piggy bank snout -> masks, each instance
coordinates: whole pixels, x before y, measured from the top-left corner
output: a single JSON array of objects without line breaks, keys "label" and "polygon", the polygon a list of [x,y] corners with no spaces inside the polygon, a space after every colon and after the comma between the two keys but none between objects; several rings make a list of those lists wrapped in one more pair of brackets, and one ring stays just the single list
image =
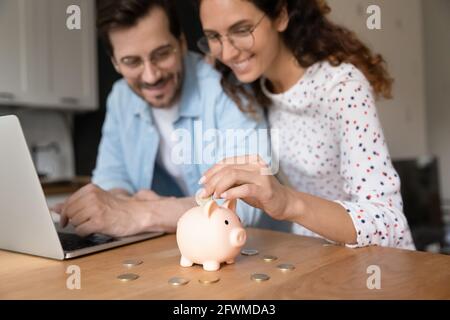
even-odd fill
[{"label": "piggy bank snout", "polygon": [[245,244],[246,240],[246,233],[244,229],[242,228],[236,228],[232,230],[230,234],[230,241],[232,246],[235,247],[241,247]]}]

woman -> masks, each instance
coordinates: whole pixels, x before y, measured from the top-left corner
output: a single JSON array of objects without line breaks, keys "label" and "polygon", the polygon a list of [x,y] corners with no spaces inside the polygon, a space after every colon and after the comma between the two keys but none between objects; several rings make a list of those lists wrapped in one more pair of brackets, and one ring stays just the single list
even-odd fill
[{"label": "woman", "polygon": [[[229,95],[244,108],[239,96],[267,107],[270,128],[279,134],[278,156],[282,172],[287,179],[282,185],[274,176],[260,174],[263,162],[255,157],[244,164],[236,164],[238,159],[228,159],[210,169],[199,182],[204,185],[203,197],[213,195],[226,199],[239,198],[261,209],[274,218],[294,222],[294,233],[317,236],[352,247],[375,245],[414,249],[411,234],[403,212],[399,178],[392,165],[376,110],[375,97],[390,97],[392,81],[386,71],[382,57],[374,54],[349,31],[330,22],[326,17],[330,7],[320,0],[199,0],[199,9],[205,36],[199,42],[199,47],[217,61],[217,66],[223,75],[222,84]],[[241,83],[251,84],[251,93],[230,77],[231,71]]]}]

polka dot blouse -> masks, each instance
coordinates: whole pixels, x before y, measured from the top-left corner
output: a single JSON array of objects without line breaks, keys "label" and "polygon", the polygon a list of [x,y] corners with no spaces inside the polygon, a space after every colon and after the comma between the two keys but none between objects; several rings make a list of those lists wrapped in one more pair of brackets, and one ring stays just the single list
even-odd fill
[{"label": "polka dot blouse", "polygon": [[[353,221],[357,234],[357,244],[348,247],[361,247],[375,245],[411,249],[415,249],[407,222],[403,212],[403,206],[400,190],[400,180],[392,164],[377,113],[372,89],[364,75],[352,64],[342,64],[335,68],[327,62],[319,62],[308,68],[299,82],[286,92],[272,95],[266,87],[263,79],[261,83],[264,92],[273,102],[268,115],[271,129],[279,134],[272,134],[272,144],[280,162],[281,174],[287,179],[286,183],[297,190],[336,202],[344,207]],[[292,231],[300,235],[319,236],[300,225],[294,223]]]}]

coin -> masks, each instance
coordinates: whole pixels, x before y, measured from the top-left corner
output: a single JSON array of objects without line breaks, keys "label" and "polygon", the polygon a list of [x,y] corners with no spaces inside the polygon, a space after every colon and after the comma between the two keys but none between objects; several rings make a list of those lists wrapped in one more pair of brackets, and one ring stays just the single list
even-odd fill
[{"label": "coin", "polygon": [[242,255],[251,256],[259,254],[259,251],[255,249],[243,249],[241,252]]},{"label": "coin", "polygon": [[204,190],[203,189],[199,189],[196,194],[195,197],[196,202],[199,206],[203,206],[207,204],[208,202],[212,200],[212,196],[205,198],[200,197],[200,193]]},{"label": "coin", "polygon": [[211,276],[206,276],[201,278],[197,281],[202,284],[207,285],[216,283],[220,281],[220,279],[219,277]]},{"label": "coin", "polygon": [[264,274],[252,274],[251,276],[251,280],[252,280],[256,282],[263,282],[268,280],[271,278],[268,275]]},{"label": "coin", "polygon": [[172,277],[174,278],[170,278],[168,282],[172,285],[175,286],[180,286],[185,285],[190,281],[184,278],[178,277]]},{"label": "coin", "polygon": [[133,281],[139,278],[140,277],[136,274],[130,273],[126,273],[128,274],[122,274],[117,277],[120,281],[125,282]]},{"label": "coin", "polygon": [[295,266],[291,264],[289,264],[283,263],[285,264],[281,264],[277,265],[277,268],[284,272],[291,271],[295,269]]},{"label": "coin", "polygon": [[267,262],[271,262],[276,260],[279,259],[275,256],[269,255],[264,255],[262,259]]},{"label": "coin", "polygon": [[130,268],[141,264],[144,262],[141,260],[126,260],[122,262],[123,266]]}]

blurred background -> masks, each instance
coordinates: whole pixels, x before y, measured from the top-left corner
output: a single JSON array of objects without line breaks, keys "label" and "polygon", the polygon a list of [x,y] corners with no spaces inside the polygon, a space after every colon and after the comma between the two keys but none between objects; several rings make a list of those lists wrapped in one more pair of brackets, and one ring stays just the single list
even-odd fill
[{"label": "blurred background", "polygon": [[[0,0],[0,115],[15,114],[20,118],[34,162],[43,184],[49,203],[57,202],[88,181],[95,164],[105,110],[105,101],[114,81],[119,78],[97,37],[95,28],[96,4],[94,0]],[[378,108],[394,164],[401,177],[405,211],[418,249],[450,254],[450,0],[328,0],[332,10],[331,19],[352,29],[373,49],[383,55],[395,80],[393,100],[378,102]],[[195,43],[202,33],[197,14],[190,1],[175,0],[181,21],[191,49],[197,51]],[[69,5],[77,5],[81,10],[81,29],[69,30],[66,26]],[[366,23],[369,16],[366,9],[371,5],[377,5],[381,10],[381,29],[369,30]]]}]

